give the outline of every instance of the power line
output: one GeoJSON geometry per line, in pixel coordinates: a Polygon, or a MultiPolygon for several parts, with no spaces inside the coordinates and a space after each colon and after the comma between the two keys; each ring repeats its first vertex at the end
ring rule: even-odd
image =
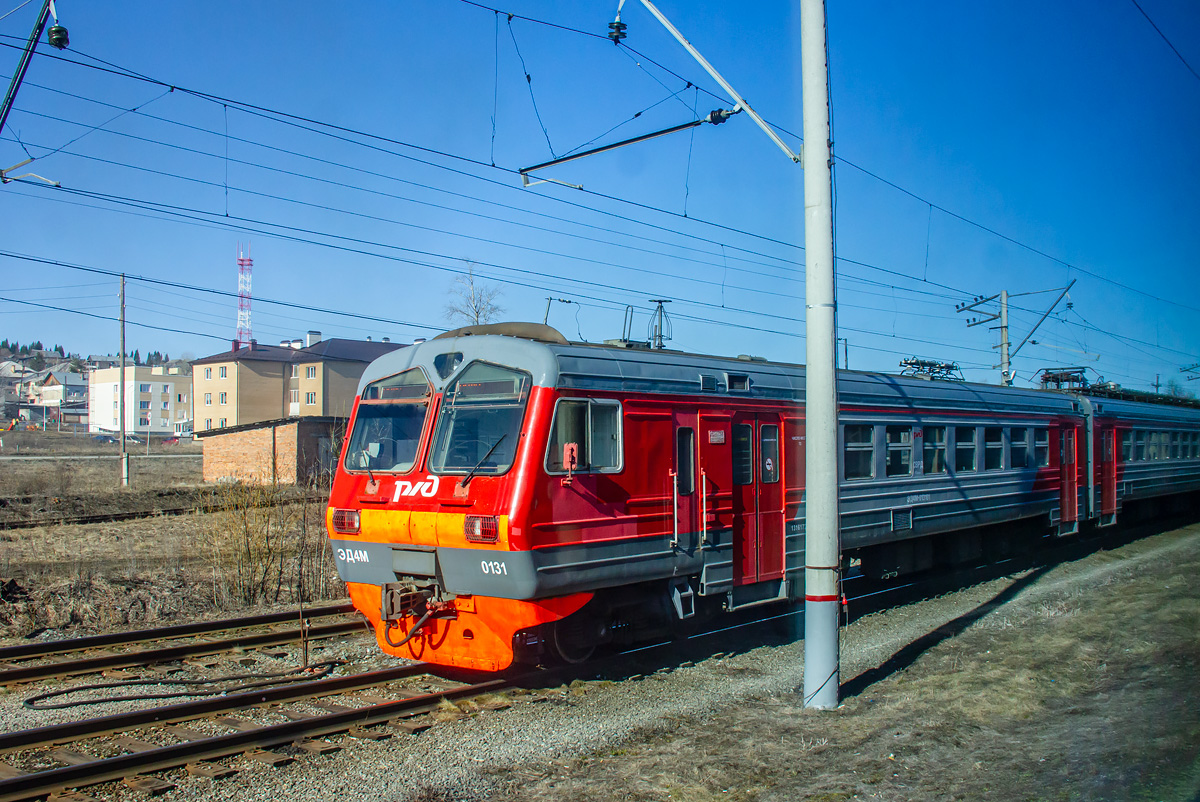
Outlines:
{"type": "Polygon", "coordinates": [[[1155,22],[1150,17],[1136,0],[1130,0],[1137,9],[1184,65],[1191,73],[1195,77],[1200,81],[1200,76],[1197,72],[1171,42],[1155,22]]]}
{"type": "MultiPolygon", "coordinates": [[[[275,194],[260,192],[241,187],[234,186],[225,188],[260,197],[397,225],[401,225],[418,229],[531,252],[642,273],[646,272],[645,267],[637,267],[534,247],[521,245],[420,225],[332,206],[303,201],[275,194]]],[[[796,296],[771,290],[727,284],[694,276],[666,273],[662,271],[653,271],[658,275],[700,284],[762,294],[775,297],[792,298],[796,296]]],[[[139,170],[166,177],[193,182],[217,188],[225,186],[219,183],[96,157],[70,153],[73,157],[139,170]]],[[[908,278],[904,274],[854,260],[843,260],[854,264],[908,278]]],[[[870,311],[896,311],[857,304],[845,303],[846,308],[858,308],[870,311]]],[[[651,291],[618,287],[605,283],[606,288],[641,294],[651,291]]],[[[745,272],[778,280],[798,281],[789,277],[780,277],[752,271],[745,272]]],[[[417,253],[450,259],[448,255],[417,251],[417,253]]],[[[919,316],[952,319],[947,316],[907,313],[919,316]]],[[[487,264],[498,269],[514,269],[503,265],[487,264]]],[[[554,277],[573,282],[578,280],[558,275],[554,277]]],[[[253,221],[260,224],[276,225],[263,221],[253,221]]],[[[735,311],[749,311],[730,307],[735,311]]]]}
{"type": "MultiPolygon", "coordinates": [[[[118,317],[100,315],[84,311],[4,297],[0,297],[0,301],[14,303],[49,310],[75,314],[107,321],[120,321],[118,317]]],[[[129,325],[166,332],[198,336],[221,340],[226,338],[201,332],[158,326],[136,322],[128,319],[124,321],[129,325]]]]}
{"type": "MultiPolygon", "coordinates": [[[[427,257],[459,262],[463,260],[449,255],[321,231],[304,227],[232,215],[228,215],[211,220],[217,213],[171,204],[58,186],[57,191],[145,209],[152,209],[179,217],[214,222],[240,230],[269,235],[370,256],[385,258],[407,264],[462,275],[463,269],[407,258],[388,256],[374,252],[307,239],[299,234],[321,237],[427,257]],[[264,226],[294,233],[284,234],[250,226],[264,226]]],[[[478,260],[470,260],[475,264],[494,269],[622,293],[636,297],[642,297],[651,292],[649,288],[621,287],[605,283],[544,273],[534,270],[478,260]]],[[[748,309],[677,296],[675,300],[701,307],[793,322],[798,319],[791,315],[775,315],[759,309],[748,309]]],[[[495,276],[487,276],[507,281],[511,284],[546,291],[547,287],[495,276]]],[[[898,310],[847,304],[848,309],[858,307],[866,310],[894,313],[898,310]]],[[[791,299],[795,297],[780,293],[767,293],[778,297],[791,299]]]]}
{"type": "MultiPolygon", "coordinates": [[[[485,168],[497,170],[512,176],[520,175],[518,169],[501,167],[479,160],[368,132],[281,111],[248,102],[178,86],[122,68],[110,68],[89,64],[59,55],[46,53],[42,55],[73,65],[154,84],[217,104],[231,106],[247,114],[402,158],[528,195],[520,187],[386,148],[338,135],[334,131],[358,136],[485,168]]],[[[802,250],[802,246],[767,236],[646,204],[591,190],[580,189],[583,194],[686,220],[781,245],[802,250]]],[[[551,195],[537,195],[554,202],[654,228],[669,230],[657,225],[551,195]]],[[[74,53],[105,64],[114,65],[75,49],[74,53]]],[[[15,45],[0,42],[0,46],[16,49],[15,45]]]]}
{"type": "Polygon", "coordinates": [[[853,168],[887,185],[908,196],[942,212],[947,215],[977,228],[1028,251],[1069,269],[1074,270],[1107,283],[1151,299],[1192,311],[1200,312],[1200,308],[1157,296],[1114,280],[1066,261],[1016,239],[997,230],[963,216],[929,200],[871,171],[841,157],[837,157],[836,161],[853,168]]]}
{"type": "MultiPolygon", "coordinates": [[[[168,87],[211,102],[232,105],[243,111],[316,133],[341,139],[325,131],[311,129],[297,123],[302,122],[401,146],[483,167],[490,167],[514,175],[516,170],[494,166],[482,161],[362,131],[196,90],[175,86],[75,50],[79,55],[109,66],[104,67],[88,64],[56,54],[43,55],[71,64],[168,87]]],[[[1156,296],[1068,262],[939,205],[871,171],[841,157],[836,157],[839,161],[887,185],[948,215],[1056,263],[1128,291],[1185,309],[1200,312],[1200,308],[1156,296]]],[[[798,245],[762,235],[683,215],[672,211],[589,190],[580,190],[587,194],[630,205],[643,209],[686,219],[793,248],[802,249],[798,245]]],[[[392,151],[381,149],[398,157],[413,159],[434,167],[519,191],[517,187],[392,151]]],[[[538,196],[645,225],[653,225],[549,195],[538,196]]],[[[532,18],[521,17],[526,20],[597,38],[605,37],[532,18]]],[[[469,4],[497,13],[507,13],[476,3],[469,4]]],[[[364,147],[376,147],[354,140],[343,140],[364,147]]],[[[687,81],[656,62],[652,62],[681,80],[687,81]]],[[[2,46],[14,48],[18,46],[0,42],[2,46]]]]}
{"type": "MultiPolygon", "coordinates": [[[[0,249],[0,256],[40,264],[59,267],[107,276],[118,277],[124,274],[128,280],[137,281],[233,298],[237,298],[237,293],[178,282],[135,275],[126,272],[83,265],[8,251],[0,249]]],[[[405,326],[428,330],[441,331],[443,327],[405,321],[320,307],[275,299],[256,296],[255,301],[260,303],[384,323],[400,326],[405,326]]]]}

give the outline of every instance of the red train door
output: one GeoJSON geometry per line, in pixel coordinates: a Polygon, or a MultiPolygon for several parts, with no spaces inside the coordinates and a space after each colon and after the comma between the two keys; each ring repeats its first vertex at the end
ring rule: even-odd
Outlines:
{"type": "Polygon", "coordinates": [[[782,578],[784,571],[784,491],[782,459],[783,449],[782,434],[778,416],[760,416],[758,420],[759,513],[758,517],[759,539],[759,581],[782,578]]]}
{"type": "Polygon", "coordinates": [[[688,551],[699,547],[700,529],[700,498],[698,490],[697,412],[673,412],[673,420],[675,433],[671,483],[674,506],[672,525],[672,537],[678,548],[688,551]]]}
{"type": "Polygon", "coordinates": [[[1101,492],[1100,525],[1105,526],[1114,523],[1117,511],[1116,471],[1115,429],[1111,425],[1102,429],[1101,464],[1101,492]]]}
{"type": "Polygon", "coordinates": [[[782,434],[778,415],[737,413],[732,417],[731,440],[733,510],[734,585],[782,578],[784,570],[784,500],[783,469],[781,464],[782,434]]]}
{"type": "MultiPolygon", "coordinates": [[[[1060,429],[1060,526],[1072,524],[1078,520],[1078,473],[1076,443],[1076,431],[1074,426],[1065,426],[1060,429]]],[[[1063,529],[1074,529],[1071,525],[1063,529]]]]}
{"type": "Polygon", "coordinates": [[[731,428],[733,551],[733,585],[753,584],[758,578],[759,543],[757,475],[756,418],[753,414],[734,413],[731,428]]]}
{"type": "Polygon", "coordinates": [[[702,514],[708,519],[702,526],[702,533],[707,530],[709,543],[728,542],[730,536],[726,533],[732,531],[732,505],[731,418],[728,413],[710,412],[699,416],[698,443],[701,474],[699,481],[699,491],[702,495],[702,514]]]}

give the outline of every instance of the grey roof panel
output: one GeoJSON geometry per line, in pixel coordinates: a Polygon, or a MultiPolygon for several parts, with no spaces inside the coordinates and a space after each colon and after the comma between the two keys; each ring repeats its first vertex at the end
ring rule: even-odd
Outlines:
{"type": "MultiPolygon", "coordinates": [[[[439,378],[432,362],[437,355],[456,351],[463,353],[462,367],[476,359],[516,367],[532,372],[535,385],[588,391],[701,394],[701,376],[714,377],[712,394],[762,399],[804,401],[804,366],[774,363],[669,351],[651,351],[576,344],[558,345],[499,335],[478,335],[438,339],[388,354],[373,362],[363,374],[358,392],[368,383],[419,364],[439,392],[452,377],[439,378]],[[729,391],[729,376],[747,376],[750,388],[747,392],[729,391]]],[[[1079,403],[1070,396],[1053,392],[961,382],[933,381],[889,374],[841,371],[839,375],[839,399],[843,405],[917,410],[931,407],[984,414],[992,412],[1073,414],[1079,403]]]]}

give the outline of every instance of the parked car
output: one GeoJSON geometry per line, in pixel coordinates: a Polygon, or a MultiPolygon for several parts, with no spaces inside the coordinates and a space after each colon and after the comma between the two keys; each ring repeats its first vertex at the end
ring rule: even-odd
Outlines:
{"type": "Polygon", "coordinates": [[[125,440],[128,443],[141,444],[145,442],[142,439],[135,435],[126,435],[125,440]]]}
{"type": "Polygon", "coordinates": [[[110,444],[119,442],[117,438],[113,436],[105,434],[101,434],[93,437],[92,439],[97,442],[100,443],[110,444]]]}
{"type": "Polygon", "coordinates": [[[162,440],[161,445],[176,445],[180,442],[178,437],[172,436],[173,437],[168,437],[162,440]]]}

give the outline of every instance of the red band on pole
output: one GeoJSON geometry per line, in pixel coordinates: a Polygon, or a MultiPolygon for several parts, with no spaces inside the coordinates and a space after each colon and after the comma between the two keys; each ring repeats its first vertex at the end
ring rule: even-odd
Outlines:
{"type": "Polygon", "coordinates": [[[840,596],[836,595],[821,595],[817,596],[811,595],[806,595],[806,601],[819,602],[840,601],[840,596]]]}

